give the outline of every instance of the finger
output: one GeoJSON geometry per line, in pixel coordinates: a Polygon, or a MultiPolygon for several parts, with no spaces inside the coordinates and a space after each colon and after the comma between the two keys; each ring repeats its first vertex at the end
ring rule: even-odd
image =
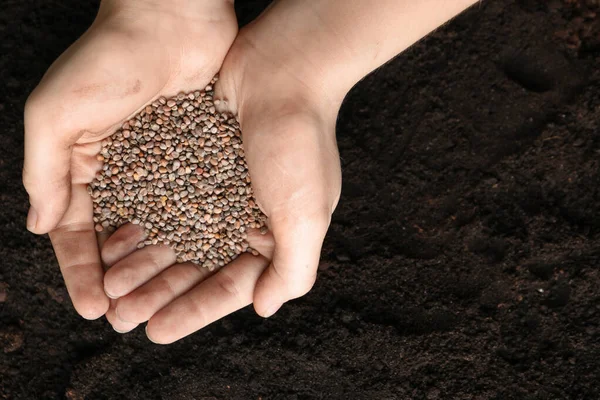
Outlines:
{"type": "Polygon", "coordinates": [[[326,209],[322,212],[307,216],[301,216],[290,213],[281,217],[271,217],[275,246],[272,262],[259,279],[254,296],[254,307],[257,313],[266,318],[272,315],[280,308],[283,303],[306,294],[315,283],[321,248],[329,222],[329,216],[326,209]]]}
{"type": "Polygon", "coordinates": [[[147,335],[151,341],[161,344],[168,344],[180,339],[231,313],[251,304],[255,285],[260,275],[268,264],[268,260],[263,257],[244,254],[182,296],[178,298],[162,309],[149,320],[146,329],[147,335]]]}
{"type": "Polygon", "coordinates": [[[116,332],[121,334],[129,332],[137,327],[140,324],[133,322],[129,322],[121,320],[116,312],[116,309],[118,301],[117,299],[110,299],[110,306],[108,310],[105,315],[108,321],[116,332]]]}
{"type": "Polygon", "coordinates": [[[257,251],[264,257],[270,260],[272,258],[274,249],[274,241],[273,234],[269,231],[263,234],[260,233],[260,230],[256,229],[249,229],[247,232],[247,239],[249,246],[253,249],[257,251]]]}
{"type": "MultiPolygon", "coordinates": [[[[140,226],[133,224],[126,224],[111,235],[103,231],[97,234],[98,239],[105,268],[107,270],[118,261],[122,259],[137,250],[137,244],[146,237],[145,232],[140,226]]],[[[116,313],[117,300],[111,299],[109,308],[105,315],[106,319],[117,333],[125,333],[129,332],[137,327],[138,323],[127,322],[119,319],[116,313]]]]}
{"type": "Polygon", "coordinates": [[[257,108],[249,108],[242,123],[246,153],[249,170],[252,175],[254,192],[259,205],[269,218],[269,222],[275,241],[275,249],[271,264],[258,281],[254,296],[254,307],[258,314],[268,318],[285,302],[308,292],[314,283],[322,244],[328,225],[340,179],[339,162],[332,126],[325,126],[323,121],[310,113],[300,112],[295,114],[276,107],[275,117],[267,120],[263,119],[257,108]]]}
{"type": "MultiPolygon", "coordinates": [[[[110,236],[109,232],[105,230],[106,231],[100,232],[96,232],[96,237],[98,245],[99,250],[102,251],[104,245],[110,236]]],[[[104,267],[106,264],[102,259],[102,263],[104,267]]]]}
{"type": "Polygon", "coordinates": [[[67,210],[71,193],[70,184],[70,163],[73,145],[78,138],[65,136],[62,125],[50,122],[57,116],[48,115],[44,104],[36,99],[34,94],[28,99],[25,109],[25,152],[23,174],[23,183],[29,195],[30,208],[27,220],[27,228],[32,232],[38,234],[46,233],[55,228],[67,210]]]}
{"type": "Polygon", "coordinates": [[[67,211],[56,228],[49,233],[68,292],[75,308],[80,315],[87,319],[97,319],[105,313],[109,306],[109,300],[104,292],[103,283],[103,277],[104,273],[101,264],[92,218],[92,203],[85,186],[81,184],[72,185],[71,196],[71,201],[67,211]]]}
{"type": "MultiPolygon", "coordinates": [[[[214,273],[191,263],[185,263],[172,266],[136,290],[125,296],[118,299],[116,313],[121,320],[139,323],[147,321],[158,311],[214,273]]],[[[273,253],[274,244],[271,232],[260,234],[258,230],[251,229],[248,233],[248,239],[250,246],[260,252],[263,256],[268,257],[273,253]]]]}
{"type": "Polygon", "coordinates": [[[137,250],[138,243],[145,239],[146,235],[144,229],[139,225],[128,223],[118,228],[105,242],[101,249],[101,256],[104,263],[111,266],[132,253],[137,250]]]}
{"type": "Polygon", "coordinates": [[[166,246],[159,246],[153,245],[134,252],[118,262],[107,271],[104,277],[104,289],[107,295],[111,298],[118,298],[126,295],[142,285],[176,262],[176,254],[172,249],[166,246]]]}
{"type": "Polygon", "coordinates": [[[122,321],[130,321],[130,323],[142,323],[148,321],[154,314],[180,296],[188,291],[214,272],[191,263],[183,263],[174,265],[164,271],[147,283],[125,296],[118,299],[116,305],[116,315],[122,321]]]}

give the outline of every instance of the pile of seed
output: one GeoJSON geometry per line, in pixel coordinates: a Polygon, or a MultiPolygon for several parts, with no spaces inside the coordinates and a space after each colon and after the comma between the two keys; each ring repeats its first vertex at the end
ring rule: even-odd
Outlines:
{"type": "Polygon", "coordinates": [[[96,232],[111,231],[128,222],[143,226],[148,236],[138,247],[154,244],[166,244],[176,251],[179,262],[192,261],[211,270],[223,266],[245,251],[251,251],[246,240],[247,228],[259,228],[266,233],[265,218],[253,199],[250,177],[246,164],[239,125],[233,115],[216,111],[213,99],[213,88],[216,78],[204,90],[178,95],[170,99],[160,98],[123,124],[115,134],[104,140],[98,159],[105,162],[88,189],[94,204],[94,219],[96,232]]]}

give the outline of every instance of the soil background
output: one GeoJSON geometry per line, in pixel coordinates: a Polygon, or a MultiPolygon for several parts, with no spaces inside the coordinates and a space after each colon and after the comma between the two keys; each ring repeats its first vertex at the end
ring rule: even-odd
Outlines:
{"type": "MultiPolygon", "coordinates": [[[[600,399],[600,343],[600,8],[598,0],[483,1],[359,83],[346,98],[337,126],[344,178],[343,193],[324,247],[318,282],[308,296],[289,303],[274,317],[264,321],[248,307],[169,347],[149,343],[141,327],[126,336],[115,333],[104,319],[91,322],[79,318],[70,304],[48,238],[35,236],[24,230],[28,201],[20,180],[23,151],[22,105],[51,62],[86,29],[95,16],[97,1],[1,0],[0,11],[0,399],[304,399],[600,399]]],[[[260,13],[267,1],[236,1],[241,25],[260,13]]]]}

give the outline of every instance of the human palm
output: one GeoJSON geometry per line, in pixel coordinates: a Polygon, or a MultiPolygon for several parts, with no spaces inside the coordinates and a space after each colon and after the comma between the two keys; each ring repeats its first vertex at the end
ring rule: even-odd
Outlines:
{"type": "Polygon", "coordinates": [[[260,26],[252,25],[239,35],[225,60],[216,89],[216,98],[220,99],[220,106],[236,114],[241,123],[245,152],[257,202],[268,217],[269,234],[262,236],[253,231],[249,233],[249,244],[261,254],[256,257],[245,254],[215,273],[200,269],[188,263],[175,265],[175,253],[166,247],[152,246],[136,251],[135,243],[143,238],[143,230],[131,224],[123,226],[104,244],[102,255],[105,262],[114,266],[105,275],[105,291],[116,299],[116,324],[133,327],[148,320],[147,335],[157,343],[171,343],[226,315],[252,303],[259,314],[268,318],[286,301],[303,295],[314,285],[321,246],[340,193],[341,175],[335,136],[335,121],[339,105],[295,72],[295,62],[282,58],[277,52],[256,39],[261,35],[260,26]]]}
{"type": "MultiPolygon", "coordinates": [[[[88,31],[56,60],[27,101],[25,112],[25,156],[23,180],[30,197],[31,208],[28,217],[28,230],[40,234],[49,232],[69,294],[78,313],[91,320],[106,314],[110,304],[103,285],[104,274],[92,221],[92,203],[86,187],[102,164],[96,158],[102,139],[110,135],[128,118],[154,99],[204,87],[218,71],[237,32],[237,24],[232,2],[228,0],[188,2],[173,2],[168,12],[156,5],[133,6],[126,2],[103,1],[97,17],[88,31]]],[[[114,306],[106,316],[114,321],[114,306]]],[[[129,327],[114,327],[120,331],[129,327]]]]}

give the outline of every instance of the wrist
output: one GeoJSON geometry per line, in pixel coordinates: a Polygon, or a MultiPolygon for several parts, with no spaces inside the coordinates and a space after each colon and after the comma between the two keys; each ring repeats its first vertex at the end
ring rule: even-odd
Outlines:
{"type": "Polygon", "coordinates": [[[347,93],[361,77],[356,55],[348,42],[329,26],[330,16],[324,16],[320,7],[321,2],[278,1],[255,21],[242,31],[254,47],[258,48],[265,57],[273,59],[278,64],[282,65],[311,91],[339,107],[347,93]]]}
{"type": "Polygon", "coordinates": [[[399,0],[357,0],[349,2],[345,0],[322,0],[318,1],[280,0],[271,7],[249,28],[256,37],[254,41],[264,48],[263,43],[271,43],[265,49],[265,54],[275,53],[306,83],[318,88],[340,103],[351,88],[366,75],[409,47],[424,36],[474,3],[477,0],[435,0],[421,1],[399,0]]]}
{"type": "Polygon", "coordinates": [[[143,13],[159,14],[165,17],[172,17],[183,21],[192,19],[211,18],[219,15],[223,12],[228,12],[233,10],[234,0],[129,0],[102,0],[100,5],[99,16],[104,15],[131,15],[135,16],[143,13]]]}
{"type": "MultiPolygon", "coordinates": [[[[342,41],[324,27],[309,2],[281,1],[276,3],[254,21],[242,30],[230,52],[230,58],[237,59],[236,53],[245,55],[232,63],[251,64],[241,69],[252,70],[257,67],[272,70],[272,80],[280,82],[275,85],[284,91],[294,85],[294,91],[302,91],[302,97],[309,97],[312,102],[335,109],[336,114],[345,96],[354,84],[356,75],[355,64],[351,62],[352,54],[342,41]],[[248,54],[254,55],[255,60],[248,60],[248,54]]],[[[299,95],[288,91],[290,96],[299,95]]]]}

